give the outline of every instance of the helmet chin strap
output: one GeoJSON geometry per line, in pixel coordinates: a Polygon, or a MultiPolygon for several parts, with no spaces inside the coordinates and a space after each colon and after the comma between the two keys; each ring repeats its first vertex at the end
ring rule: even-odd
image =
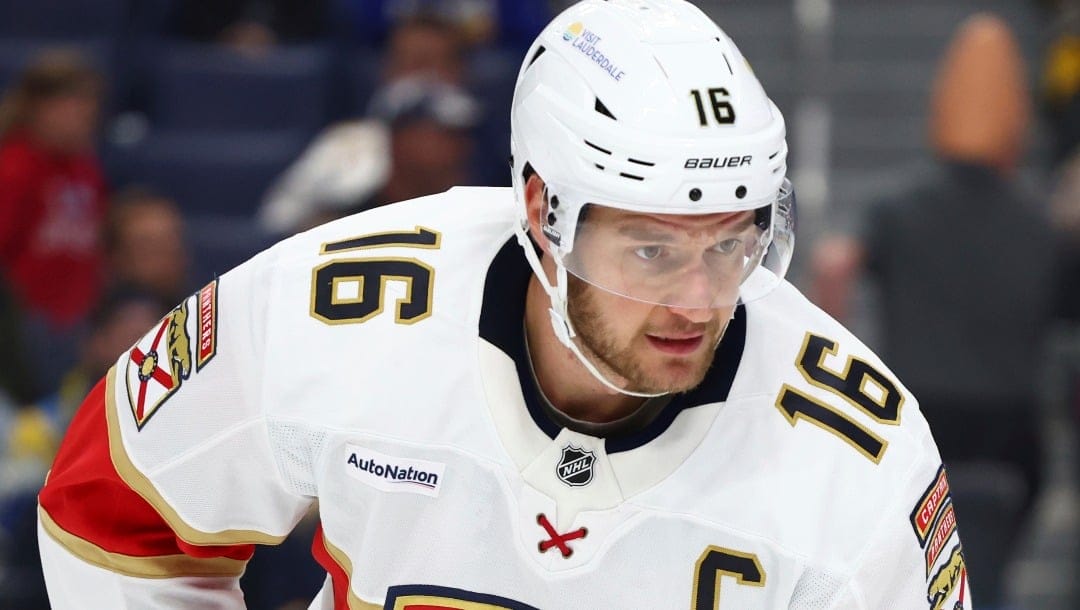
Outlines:
{"type": "Polygon", "coordinates": [[[551,285],[527,233],[527,220],[515,226],[515,233],[518,241],[524,251],[526,258],[553,305],[549,309],[550,319],[554,333],[561,343],[571,351],[584,367],[595,379],[608,388],[619,393],[631,396],[645,398],[653,398],[665,395],[667,392],[655,393],[634,392],[620,387],[607,379],[581,350],[573,339],[577,335],[574,331],[567,312],[566,292],[567,274],[565,267],[556,261],[558,288],[551,285]]]}

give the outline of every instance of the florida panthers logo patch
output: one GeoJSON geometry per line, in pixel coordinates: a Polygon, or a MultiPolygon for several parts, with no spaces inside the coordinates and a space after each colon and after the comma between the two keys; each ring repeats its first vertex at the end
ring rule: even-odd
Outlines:
{"type": "Polygon", "coordinates": [[[126,375],[129,402],[139,430],[166,400],[179,389],[183,381],[189,378],[192,368],[191,340],[187,327],[188,319],[187,300],[162,319],[159,325],[138,341],[129,353],[126,375]]]}
{"type": "Polygon", "coordinates": [[[593,479],[594,466],[596,458],[593,452],[584,450],[573,445],[568,445],[562,449],[562,456],[556,468],[558,478],[566,484],[572,487],[579,487],[588,485],[593,479]]]}
{"type": "Polygon", "coordinates": [[[172,396],[191,375],[206,366],[217,352],[217,280],[215,280],[171,311],[129,350],[125,377],[129,404],[137,426],[140,430],[157,410],[172,396]]]}
{"type": "Polygon", "coordinates": [[[201,370],[213,357],[216,353],[217,345],[216,329],[217,321],[217,286],[218,282],[216,279],[204,287],[197,293],[198,317],[198,347],[196,361],[196,371],[201,370]]]}
{"type": "Polygon", "coordinates": [[[929,582],[927,599],[931,610],[962,610],[966,608],[967,586],[966,570],[962,548],[958,545],[953,548],[948,558],[929,582]],[[949,608],[945,607],[947,601],[955,601],[949,608]]]}

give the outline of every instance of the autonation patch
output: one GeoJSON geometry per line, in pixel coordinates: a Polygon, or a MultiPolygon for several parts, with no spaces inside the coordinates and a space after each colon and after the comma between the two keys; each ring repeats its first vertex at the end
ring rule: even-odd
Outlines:
{"type": "Polygon", "coordinates": [[[440,486],[444,477],[445,463],[391,456],[366,448],[353,445],[346,445],[345,464],[351,476],[368,485],[382,491],[413,493],[434,497],[438,496],[440,486]]]}

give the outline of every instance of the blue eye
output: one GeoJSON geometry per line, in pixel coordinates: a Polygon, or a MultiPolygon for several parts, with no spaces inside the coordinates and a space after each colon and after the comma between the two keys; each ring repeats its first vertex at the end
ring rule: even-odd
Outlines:
{"type": "Polygon", "coordinates": [[[731,254],[738,248],[741,243],[740,239],[731,238],[718,243],[712,247],[712,250],[724,254],[731,254]]]}
{"type": "Polygon", "coordinates": [[[663,246],[653,245],[651,246],[645,246],[637,248],[633,251],[635,255],[644,260],[650,261],[655,260],[663,254],[663,246]]]}

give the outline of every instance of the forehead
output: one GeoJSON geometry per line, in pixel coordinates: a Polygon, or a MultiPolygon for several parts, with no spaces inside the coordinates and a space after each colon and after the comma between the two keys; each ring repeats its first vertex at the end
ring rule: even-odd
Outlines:
{"type": "Polygon", "coordinates": [[[697,232],[732,228],[748,224],[754,217],[754,211],[744,211],[693,215],[671,214],[647,214],[628,211],[592,203],[588,208],[587,220],[592,225],[609,227],[613,229],[636,228],[645,228],[661,230],[697,232]]]}

